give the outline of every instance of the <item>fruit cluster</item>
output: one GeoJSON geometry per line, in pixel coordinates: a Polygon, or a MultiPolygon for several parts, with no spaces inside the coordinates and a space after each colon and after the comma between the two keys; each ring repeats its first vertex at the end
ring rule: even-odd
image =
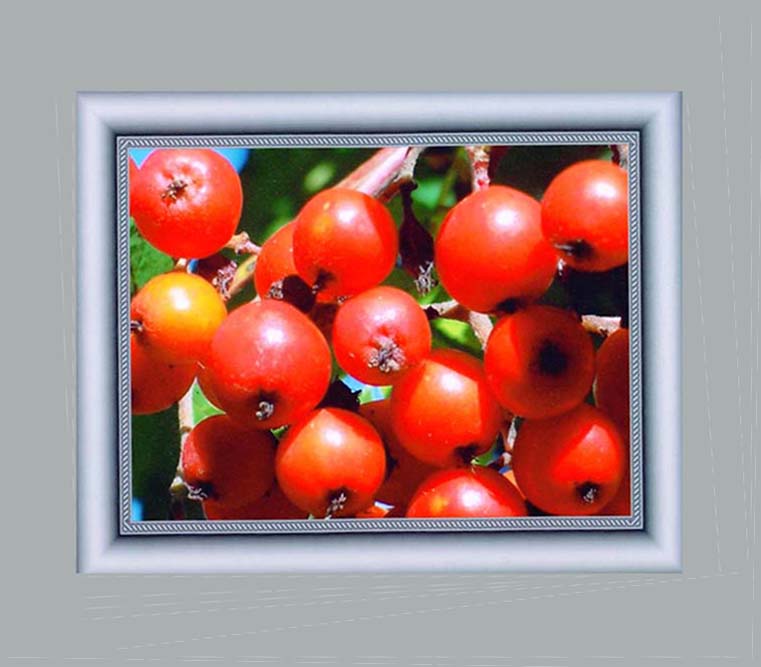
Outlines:
{"type": "Polygon", "coordinates": [[[231,309],[216,269],[203,273],[234,238],[241,216],[244,195],[238,173],[221,155],[205,148],[153,151],[140,168],[130,163],[130,214],[139,233],[150,244],[178,261],[175,269],[153,277],[135,293],[131,306],[131,378],[133,414],[149,414],[170,408],[196,385],[219,413],[197,422],[183,437],[179,468],[189,498],[201,501],[207,519],[290,519],[346,517],[506,517],[545,513],[554,515],[629,514],[629,345],[627,328],[594,329],[575,311],[545,298],[561,271],[600,276],[627,267],[629,239],[627,173],[620,165],[599,159],[579,161],[557,173],[539,200],[512,187],[484,182],[451,206],[428,241],[431,262],[411,262],[416,276],[437,277],[448,300],[431,304],[387,281],[395,266],[404,266],[408,247],[425,248],[427,231],[416,225],[417,242],[410,243],[408,206],[402,231],[382,199],[350,187],[326,188],[310,198],[295,218],[251,251],[256,297],[231,309]],[[451,317],[472,323],[484,342],[481,355],[432,344],[432,321],[451,317]],[[367,386],[388,388],[384,399],[363,402],[335,376],[343,374],[367,386]]]}

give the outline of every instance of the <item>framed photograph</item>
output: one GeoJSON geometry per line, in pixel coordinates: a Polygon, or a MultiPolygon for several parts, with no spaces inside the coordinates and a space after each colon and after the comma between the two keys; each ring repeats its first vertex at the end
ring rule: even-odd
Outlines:
{"type": "Polygon", "coordinates": [[[78,388],[78,560],[83,572],[356,571],[667,571],[680,569],[680,376],[681,102],[679,94],[92,94],[79,95],[78,388]]]}

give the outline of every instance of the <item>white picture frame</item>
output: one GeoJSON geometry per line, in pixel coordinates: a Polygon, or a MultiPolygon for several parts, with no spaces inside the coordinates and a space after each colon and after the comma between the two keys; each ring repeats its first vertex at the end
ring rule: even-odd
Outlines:
{"type": "Polygon", "coordinates": [[[681,396],[680,391],[681,96],[676,93],[634,94],[158,94],[84,93],[79,95],[78,334],[78,569],[83,572],[439,571],[672,571],[680,569],[681,396]],[[604,138],[631,145],[630,156],[632,335],[632,518],[533,518],[508,523],[479,520],[401,520],[397,523],[342,520],[288,524],[258,521],[256,527],[233,522],[131,522],[129,514],[129,443],[128,356],[128,297],[123,288],[128,262],[126,195],[127,150],[131,147],[193,145],[248,146],[457,144],[527,142],[582,142],[604,138]]]}

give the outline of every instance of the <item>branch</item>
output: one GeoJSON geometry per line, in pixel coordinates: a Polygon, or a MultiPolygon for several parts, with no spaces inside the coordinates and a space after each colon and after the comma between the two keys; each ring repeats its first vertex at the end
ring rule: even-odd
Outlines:
{"type": "Polygon", "coordinates": [[[610,146],[612,154],[612,162],[624,169],[628,169],[629,149],[629,144],[615,144],[610,146]]]}
{"type": "Polygon", "coordinates": [[[387,201],[395,195],[401,185],[412,180],[415,164],[424,147],[412,147],[406,146],[384,148],[377,151],[373,156],[363,163],[338,183],[335,187],[354,189],[382,200],[387,201]]]}
{"type": "Polygon", "coordinates": [[[261,247],[252,242],[247,232],[244,231],[232,236],[225,246],[225,248],[233,250],[236,254],[245,254],[258,255],[261,250],[261,247]]]}
{"type": "Polygon", "coordinates": [[[178,410],[180,441],[180,451],[175,476],[170,486],[170,515],[173,520],[180,520],[185,518],[185,509],[184,504],[187,497],[187,488],[184,481],[181,463],[182,449],[186,440],[194,425],[193,394],[195,382],[178,403],[178,410]]]}
{"type": "Polygon", "coordinates": [[[474,192],[489,187],[490,183],[489,167],[490,161],[490,147],[486,146],[467,146],[466,149],[470,162],[472,173],[472,189],[474,192]]]}
{"type": "MultiPolygon", "coordinates": [[[[417,160],[424,147],[405,147],[382,148],[334,186],[353,189],[375,197],[386,202],[397,193],[402,185],[412,180],[417,160]]],[[[227,300],[240,291],[252,279],[260,247],[254,246],[258,250],[237,267],[233,276],[225,281],[220,280],[220,286],[224,283],[224,291],[220,290],[223,297],[227,300]]]]}
{"type": "Polygon", "coordinates": [[[441,318],[452,319],[465,322],[470,325],[483,348],[485,348],[488,338],[493,328],[493,324],[489,315],[469,310],[454,300],[450,301],[435,303],[422,306],[429,319],[441,318]]]}
{"type": "Polygon", "coordinates": [[[482,349],[485,349],[489,337],[493,328],[493,323],[488,315],[471,311],[468,317],[468,321],[476,336],[481,344],[482,349]]]}
{"type": "Polygon", "coordinates": [[[613,316],[583,315],[581,319],[582,325],[587,332],[599,335],[603,337],[607,337],[621,327],[621,317],[613,316]]]}

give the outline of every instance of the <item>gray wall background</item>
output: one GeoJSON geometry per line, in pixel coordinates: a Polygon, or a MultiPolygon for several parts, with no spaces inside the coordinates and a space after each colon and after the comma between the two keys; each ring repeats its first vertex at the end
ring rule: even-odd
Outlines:
{"type": "Polygon", "coordinates": [[[751,664],[759,649],[757,599],[757,465],[761,249],[758,114],[761,102],[757,76],[761,36],[757,2],[426,2],[324,3],[131,2],[6,3],[0,11],[0,66],[5,89],[2,106],[2,320],[3,468],[2,605],[5,619],[0,637],[0,659],[10,665],[155,663],[546,666],[587,665],[751,664]],[[74,269],[74,104],[77,90],[319,90],[499,91],[684,90],[684,569],[681,575],[193,576],[75,576],[74,269]]]}

